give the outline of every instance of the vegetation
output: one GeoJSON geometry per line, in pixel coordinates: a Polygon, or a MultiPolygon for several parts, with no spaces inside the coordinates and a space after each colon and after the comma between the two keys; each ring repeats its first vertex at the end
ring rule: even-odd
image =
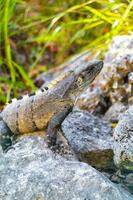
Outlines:
{"type": "Polygon", "coordinates": [[[87,1],[83,0],[69,0],[65,1],[59,0],[0,0],[0,79],[0,101],[4,103],[13,97],[28,90],[35,90],[34,80],[37,75],[59,64],[71,55],[87,49],[89,49],[93,52],[99,51],[102,56],[113,36],[120,34],[130,34],[133,30],[133,25],[132,21],[133,17],[133,0],[91,0],[87,1]]]}

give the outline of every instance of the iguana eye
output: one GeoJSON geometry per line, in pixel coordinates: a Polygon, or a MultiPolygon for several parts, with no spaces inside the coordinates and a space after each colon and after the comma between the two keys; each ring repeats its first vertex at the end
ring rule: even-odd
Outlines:
{"type": "Polygon", "coordinates": [[[77,83],[79,86],[83,83],[83,78],[80,76],[79,78],[78,76],[77,83]]]}

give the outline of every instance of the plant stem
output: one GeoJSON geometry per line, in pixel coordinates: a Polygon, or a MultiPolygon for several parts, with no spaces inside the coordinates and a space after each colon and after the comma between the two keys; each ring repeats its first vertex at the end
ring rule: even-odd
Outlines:
{"type": "Polygon", "coordinates": [[[6,0],[5,3],[4,18],[3,28],[5,29],[3,29],[4,35],[5,50],[5,54],[7,62],[7,66],[9,67],[11,76],[12,86],[12,88],[15,82],[16,77],[15,76],[15,72],[14,68],[12,64],[11,50],[8,34],[8,29],[9,15],[8,10],[9,12],[9,6],[10,0],[6,0]]]}

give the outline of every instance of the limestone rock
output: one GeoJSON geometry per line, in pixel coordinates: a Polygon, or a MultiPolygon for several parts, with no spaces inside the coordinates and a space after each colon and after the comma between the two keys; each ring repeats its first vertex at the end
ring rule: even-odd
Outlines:
{"type": "Polygon", "coordinates": [[[5,200],[70,200],[117,200],[133,200],[133,196],[120,187],[110,182],[107,178],[87,164],[75,161],[69,161],[59,156],[52,153],[47,147],[42,138],[30,136],[22,139],[13,147],[16,149],[12,149],[6,154],[0,154],[0,199],[5,200]]]}
{"type": "Polygon", "coordinates": [[[128,107],[119,102],[118,104],[118,102],[114,104],[108,109],[109,110],[105,113],[104,118],[105,119],[111,122],[118,122],[120,115],[126,111],[127,108],[128,107]]]}
{"type": "Polygon", "coordinates": [[[111,125],[107,122],[106,121],[94,116],[88,112],[86,111],[85,111],[76,110],[71,113],[67,117],[62,124],[62,128],[64,135],[68,141],[69,144],[76,154],[80,160],[86,162],[95,167],[99,169],[103,169],[105,170],[114,168],[113,167],[113,150],[112,152],[113,145],[112,130],[111,125]]]}
{"type": "Polygon", "coordinates": [[[114,131],[114,138],[116,141],[114,144],[114,152],[115,156],[114,158],[116,165],[120,166],[118,167],[123,167],[129,170],[133,170],[133,106],[130,106],[128,110],[122,115],[121,116],[119,122],[114,131]]]}

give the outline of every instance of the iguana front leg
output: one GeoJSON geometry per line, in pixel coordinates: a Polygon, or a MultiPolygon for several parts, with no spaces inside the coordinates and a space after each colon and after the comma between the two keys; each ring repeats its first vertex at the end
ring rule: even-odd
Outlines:
{"type": "MultiPolygon", "coordinates": [[[[47,133],[48,145],[51,149],[52,148],[56,147],[57,132],[61,124],[66,117],[72,110],[72,106],[70,105],[66,105],[63,109],[59,110],[59,112],[55,113],[49,122],[47,130],[47,133]]],[[[60,107],[58,108],[60,109],[60,107]]]]}

